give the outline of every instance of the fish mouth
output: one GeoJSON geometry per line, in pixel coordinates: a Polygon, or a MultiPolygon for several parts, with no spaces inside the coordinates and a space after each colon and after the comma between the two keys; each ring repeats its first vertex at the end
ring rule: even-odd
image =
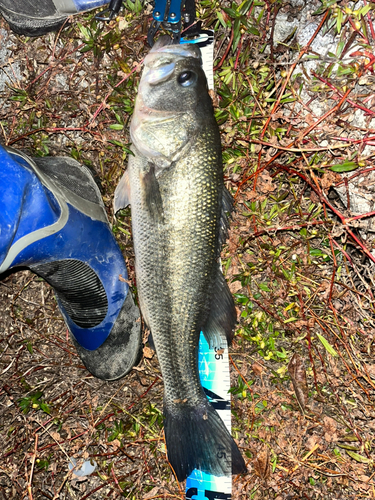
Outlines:
{"type": "MultiPolygon", "coordinates": [[[[169,76],[173,71],[175,64],[178,60],[189,58],[198,59],[202,65],[200,48],[192,44],[185,44],[181,45],[177,44],[172,44],[170,36],[162,36],[157,41],[145,59],[144,62],[145,69],[143,78],[147,77],[147,73],[152,70],[162,75],[162,78],[167,78],[167,72],[169,76]]],[[[150,81],[151,84],[154,83],[150,81]]]]}
{"type": "Polygon", "coordinates": [[[160,54],[161,53],[171,54],[181,57],[189,57],[200,58],[200,49],[192,44],[173,44],[171,38],[167,35],[163,35],[156,41],[150,52],[148,56],[146,56],[145,63],[149,56],[156,53],[160,54]]]}

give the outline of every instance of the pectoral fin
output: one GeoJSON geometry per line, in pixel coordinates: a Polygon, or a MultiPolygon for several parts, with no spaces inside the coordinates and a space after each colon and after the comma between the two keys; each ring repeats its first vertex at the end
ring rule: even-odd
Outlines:
{"type": "Polygon", "coordinates": [[[163,204],[158,181],[156,177],[155,165],[149,162],[149,168],[148,172],[144,174],[142,180],[143,186],[144,200],[148,210],[154,221],[163,219],[163,204]]]}
{"type": "Polygon", "coordinates": [[[130,182],[129,177],[128,170],[126,170],[119,183],[116,188],[114,197],[113,206],[114,212],[115,214],[120,210],[126,207],[130,204],[130,182]]]}

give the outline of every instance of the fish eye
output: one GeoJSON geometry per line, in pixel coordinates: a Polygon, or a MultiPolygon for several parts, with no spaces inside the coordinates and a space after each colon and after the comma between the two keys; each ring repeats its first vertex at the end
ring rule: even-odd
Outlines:
{"type": "Polygon", "coordinates": [[[196,82],[197,78],[197,74],[191,71],[184,71],[178,75],[177,80],[180,85],[184,87],[187,87],[192,85],[196,82]]]}

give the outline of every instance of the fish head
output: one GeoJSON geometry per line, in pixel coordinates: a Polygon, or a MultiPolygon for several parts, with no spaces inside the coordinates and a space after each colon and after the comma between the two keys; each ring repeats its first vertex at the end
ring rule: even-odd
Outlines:
{"type": "Polygon", "coordinates": [[[203,125],[204,114],[212,115],[212,105],[207,89],[207,81],[203,70],[200,49],[192,44],[175,45],[170,43],[170,37],[160,37],[144,60],[144,68],[140,83],[130,130],[132,142],[138,151],[145,156],[154,159],[160,158],[168,162],[175,161],[183,148],[193,141],[198,131],[203,125]]]}

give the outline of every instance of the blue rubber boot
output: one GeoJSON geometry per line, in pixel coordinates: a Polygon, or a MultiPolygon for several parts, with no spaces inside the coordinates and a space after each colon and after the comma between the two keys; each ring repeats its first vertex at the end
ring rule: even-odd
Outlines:
{"type": "Polygon", "coordinates": [[[52,31],[56,31],[61,28],[69,16],[97,8],[109,3],[109,0],[0,0],[0,12],[13,31],[20,35],[31,36],[40,36],[52,31]]]}
{"type": "Polygon", "coordinates": [[[18,151],[0,147],[0,273],[24,265],[43,278],[54,288],[59,306],[79,355],[87,368],[94,376],[106,380],[114,380],[125,376],[140,359],[142,343],[140,315],[128,287],[126,266],[121,252],[111,231],[99,190],[88,169],[71,158],[61,157],[30,158],[18,151]]]}

